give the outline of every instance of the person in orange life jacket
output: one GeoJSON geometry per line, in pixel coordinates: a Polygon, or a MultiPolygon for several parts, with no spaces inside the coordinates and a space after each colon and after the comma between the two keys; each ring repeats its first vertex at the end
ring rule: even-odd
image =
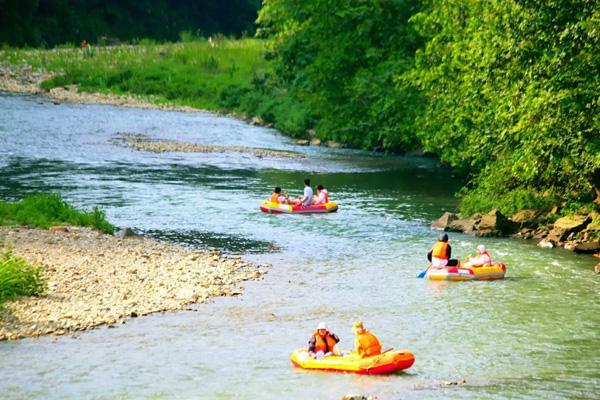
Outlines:
{"type": "Polygon", "coordinates": [[[280,187],[276,187],[270,198],[270,202],[277,203],[286,203],[287,201],[287,194],[282,196],[281,192],[281,188],[280,187]]]}
{"type": "Polygon", "coordinates": [[[325,204],[330,201],[329,200],[328,193],[326,189],[321,185],[317,185],[317,194],[313,196],[312,204],[315,205],[325,204]]]}
{"type": "Polygon", "coordinates": [[[354,323],[352,330],[355,335],[355,351],[361,358],[368,357],[375,355],[381,354],[381,344],[377,337],[373,334],[365,329],[363,324],[360,320],[354,323]]]}
{"type": "Polygon", "coordinates": [[[337,335],[330,332],[324,322],[320,322],[318,325],[316,330],[308,341],[308,351],[310,356],[314,358],[321,358],[325,356],[332,355],[338,356],[341,354],[337,345],[340,340],[337,335]]]}
{"type": "Polygon", "coordinates": [[[448,243],[448,234],[442,233],[432,249],[428,252],[427,257],[433,267],[456,266],[458,265],[458,260],[449,258],[451,257],[451,247],[448,243]]]}
{"type": "Polygon", "coordinates": [[[477,254],[473,257],[468,255],[467,261],[462,266],[469,267],[480,267],[491,263],[491,257],[483,244],[480,244],[477,248],[477,254]]]}

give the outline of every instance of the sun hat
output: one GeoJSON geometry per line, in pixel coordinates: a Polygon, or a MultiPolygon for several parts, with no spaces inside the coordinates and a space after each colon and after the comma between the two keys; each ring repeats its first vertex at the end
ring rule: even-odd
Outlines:
{"type": "Polygon", "coordinates": [[[484,245],[482,244],[481,244],[477,246],[477,250],[481,252],[482,252],[486,250],[484,245]]]}
{"type": "Polygon", "coordinates": [[[324,329],[324,330],[328,330],[327,326],[326,326],[325,322],[320,322],[317,327],[317,330],[324,329]]]}

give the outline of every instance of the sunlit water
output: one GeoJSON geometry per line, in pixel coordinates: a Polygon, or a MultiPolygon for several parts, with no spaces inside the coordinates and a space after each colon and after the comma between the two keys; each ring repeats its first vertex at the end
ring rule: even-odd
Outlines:
{"type": "Polygon", "coordinates": [[[508,264],[507,280],[492,282],[433,283],[415,277],[425,266],[425,254],[438,234],[428,228],[430,221],[457,204],[452,194],[461,184],[432,159],[384,156],[355,151],[296,146],[275,131],[208,114],[170,112],[81,105],[53,105],[40,98],[0,95],[0,197],[10,199],[41,191],[57,192],[78,207],[101,206],[115,225],[134,227],[145,234],[189,246],[220,248],[257,262],[273,264],[264,280],[246,283],[243,296],[220,298],[193,307],[193,311],[159,314],[130,320],[114,329],[103,328],[67,337],[47,337],[0,343],[0,398],[9,399],[119,398],[186,399],[336,399],[347,393],[371,394],[380,399],[481,398],[598,398],[600,394],[600,309],[598,302],[600,279],[591,272],[595,259],[558,249],[543,251],[530,242],[508,239],[479,239],[459,234],[449,235],[456,256],[465,257],[479,242],[486,244],[494,256],[508,264]],[[380,337],[385,347],[405,347],[417,355],[415,365],[404,373],[381,377],[304,371],[290,366],[289,353],[305,344],[319,320],[327,321],[346,349],[352,345],[351,323],[359,318],[380,337]],[[300,159],[261,158],[245,154],[144,153],[116,146],[112,140],[115,132],[141,132],[155,138],[299,151],[307,157],[300,159]],[[335,215],[265,215],[257,207],[276,185],[299,195],[304,177],[325,185],[341,207],[335,215]],[[445,385],[464,378],[467,384],[445,385]]]}

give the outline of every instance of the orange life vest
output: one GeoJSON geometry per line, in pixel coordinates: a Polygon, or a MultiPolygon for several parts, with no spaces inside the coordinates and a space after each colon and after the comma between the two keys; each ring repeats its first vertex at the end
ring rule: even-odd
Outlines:
{"type": "Polygon", "coordinates": [[[321,352],[325,353],[333,351],[333,347],[337,344],[336,340],[328,333],[326,335],[324,339],[316,332],[313,334],[316,340],[314,352],[323,351],[321,352]]]}
{"type": "Polygon", "coordinates": [[[381,353],[381,345],[377,337],[369,332],[365,331],[357,335],[355,345],[357,353],[362,357],[367,357],[379,354],[381,353]]]}
{"type": "Polygon", "coordinates": [[[280,194],[274,192],[271,196],[270,202],[276,203],[280,202],[278,200],[280,196],[280,194]]]}
{"type": "Polygon", "coordinates": [[[432,257],[435,257],[441,259],[448,259],[448,243],[446,242],[441,241],[437,241],[434,246],[432,252],[432,257]]]}

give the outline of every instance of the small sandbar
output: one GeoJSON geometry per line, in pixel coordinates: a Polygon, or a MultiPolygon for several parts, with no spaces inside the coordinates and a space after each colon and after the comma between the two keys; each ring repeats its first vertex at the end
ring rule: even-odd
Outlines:
{"type": "Polygon", "coordinates": [[[28,297],[5,303],[0,313],[0,340],[12,339],[49,334],[67,334],[100,326],[121,323],[127,318],[163,311],[187,309],[190,304],[202,302],[214,296],[233,296],[241,293],[237,285],[243,281],[260,278],[268,266],[257,266],[243,260],[238,256],[227,257],[216,251],[189,249],[147,238],[139,237],[121,239],[87,228],[72,228],[56,231],[18,227],[0,227],[0,236],[4,246],[11,246],[15,255],[42,267],[48,283],[47,294],[42,297],[28,297]]]}
{"type": "Polygon", "coordinates": [[[115,135],[113,142],[118,145],[126,146],[139,151],[145,151],[158,153],[173,152],[200,153],[216,153],[233,152],[251,154],[260,157],[297,158],[304,158],[304,154],[288,151],[267,149],[239,146],[226,146],[207,144],[188,143],[179,141],[151,139],[145,134],[130,132],[122,132],[115,135]]]}

